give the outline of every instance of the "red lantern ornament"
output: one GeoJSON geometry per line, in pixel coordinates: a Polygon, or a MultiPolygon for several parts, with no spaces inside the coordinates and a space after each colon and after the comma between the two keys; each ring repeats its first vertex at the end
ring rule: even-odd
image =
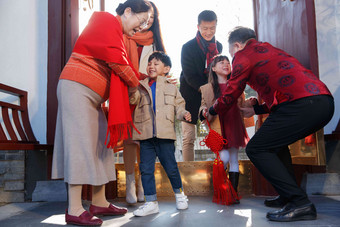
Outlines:
{"type": "Polygon", "coordinates": [[[202,146],[206,145],[211,151],[215,153],[216,157],[213,163],[213,186],[214,190],[213,197],[213,202],[224,205],[228,205],[235,204],[240,199],[237,194],[232,185],[226,174],[222,160],[220,158],[219,151],[223,150],[223,146],[227,144],[227,140],[223,138],[220,134],[215,131],[211,129],[209,122],[207,122],[209,128],[209,132],[207,136],[200,143],[201,147],[202,146]]]}

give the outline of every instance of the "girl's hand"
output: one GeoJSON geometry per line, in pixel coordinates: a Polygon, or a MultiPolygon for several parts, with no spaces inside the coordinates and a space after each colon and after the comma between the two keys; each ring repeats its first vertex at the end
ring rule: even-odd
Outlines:
{"type": "Polygon", "coordinates": [[[207,108],[204,108],[202,111],[202,113],[203,117],[207,119],[208,117],[208,115],[209,113],[207,108]]]}
{"type": "Polygon", "coordinates": [[[255,97],[251,97],[247,99],[246,99],[243,104],[244,107],[252,107],[252,106],[257,104],[258,102],[257,98],[255,97]]]}
{"type": "Polygon", "coordinates": [[[251,116],[255,115],[255,112],[253,107],[252,106],[250,107],[241,107],[240,109],[241,113],[242,111],[243,117],[248,118],[253,117],[251,116]]]}
{"type": "Polygon", "coordinates": [[[184,115],[184,119],[189,122],[191,122],[191,116],[190,112],[188,112],[184,115]]]}

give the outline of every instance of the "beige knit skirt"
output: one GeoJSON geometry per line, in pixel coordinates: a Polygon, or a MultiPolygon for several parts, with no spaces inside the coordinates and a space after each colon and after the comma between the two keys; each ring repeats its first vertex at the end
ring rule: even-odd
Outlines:
{"type": "Polygon", "coordinates": [[[60,80],[57,89],[58,105],[58,109],[55,138],[52,169],[52,179],[59,179],[64,178],[64,181],[70,184],[78,184],[101,185],[105,184],[116,179],[115,173],[114,156],[112,149],[108,149],[105,144],[106,133],[107,129],[107,121],[101,106],[104,100],[95,92],[82,84],[68,80],[60,80]]]}

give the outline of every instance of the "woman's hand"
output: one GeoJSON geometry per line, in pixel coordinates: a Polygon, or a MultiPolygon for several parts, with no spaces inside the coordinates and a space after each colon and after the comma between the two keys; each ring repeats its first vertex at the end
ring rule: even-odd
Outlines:
{"type": "Polygon", "coordinates": [[[172,84],[177,85],[177,79],[172,77],[171,75],[167,75],[166,77],[168,82],[172,84]]]}

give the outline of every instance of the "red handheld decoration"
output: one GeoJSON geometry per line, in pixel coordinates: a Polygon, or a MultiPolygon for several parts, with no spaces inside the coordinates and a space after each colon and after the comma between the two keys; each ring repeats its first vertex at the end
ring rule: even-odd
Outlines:
{"type": "Polygon", "coordinates": [[[206,145],[207,147],[211,149],[212,152],[217,153],[223,149],[223,146],[228,144],[228,141],[225,139],[218,133],[214,130],[211,129],[210,124],[207,119],[207,123],[209,128],[209,132],[207,136],[201,141],[200,140],[200,145],[202,146],[206,145]]]}
{"type": "Polygon", "coordinates": [[[211,129],[209,122],[207,122],[209,128],[209,132],[203,141],[200,141],[200,145],[203,146],[205,145],[211,149],[216,155],[216,157],[213,163],[213,188],[214,186],[213,202],[220,204],[226,205],[230,205],[235,203],[239,198],[231,183],[226,174],[223,163],[220,158],[219,153],[223,148],[228,142],[227,140],[223,138],[220,134],[215,131],[211,129]]]}

